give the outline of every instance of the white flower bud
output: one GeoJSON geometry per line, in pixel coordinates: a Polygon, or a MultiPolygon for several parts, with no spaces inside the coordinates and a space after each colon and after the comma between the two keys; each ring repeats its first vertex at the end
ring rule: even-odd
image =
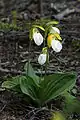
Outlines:
{"type": "Polygon", "coordinates": [[[37,44],[39,47],[43,42],[43,36],[39,33],[35,32],[33,35],[33,37],[35,44],[37,44]]]}
{"type": "Polygon", "coordinates": [[[38,58],[38,62],[41,66],[42,65],[46,62],[46,54],[40,54],[38,58]]]}
{"type": "Polygon", "coordinates": [[[60,52],[62,48],[62,45],[60,41],[54,39],[53,41],[52,39],[51,45],[54,51],[56,52],[60,52]]]}
{"type": "Polygon", "coordinates": [[[53,31],[58,33],[59,34],[60,34],[60,30],[56,27],[52,27],[52,29],[53,31]]]}

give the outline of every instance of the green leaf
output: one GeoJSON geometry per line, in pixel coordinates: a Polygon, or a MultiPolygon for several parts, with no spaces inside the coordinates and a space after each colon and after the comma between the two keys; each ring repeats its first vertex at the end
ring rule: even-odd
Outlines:
{"type": "Polygon", "coordinates": [[[41,26],[37,25],[33,25],[34,28],[38,28],[44,31],[46,30],[41,26]]]}
{"type": "Polygon", "coordinates": [[[80,102],[76,97],[71,95],[70,93],[66,92],[61,96],[64,96],[65,97],[64,102],[63,111],[69,114],[76,112],[74,113],[80,113],[80,102]]]}
{"type": "Polygon", "coordinates": [[[39,91],[39,93],[41,104],[43,104],[49,101],[62,94],[64,91],[69,89],[75,84],[76,80],[76,74],[68,73],[55,73],[51,75],[49,75],[44,77],[44,79],[41,83],[40,85],[41,87],[39,91]]]}
{"type": "Polygon", "coordinates": [[[20,82],[20,87],[23,93],[30,97],[31,99],[35,101],[35,99],[37,103],[38,99],[38,89],[39,89],[37,85],[35,83],[33,79],[28,76],[26,76],[26,79],[21,79],[20,82]]]}
{"type": "Polygon", "coordinates": [[[20,79],[22,79],[26,77],[24,76],[15,76],[17,77],[13,77],[7,80],[2,83],[2,88],[10,89],[15,87],[20,84],[20,79]]]}
{"type": "Polygon", "coordinates": [[[31,62],[29,62],[25,64],[24,69],[26,73],[26,75],[30,77],[34,80],[37,85],[39,84],[39,80],[40,78],[36,75],[34,70],[31,64],[29,63],[31,62]]]}
{"type": "Polygon", "coordinates": [[[66,120],[66,119],[63,113],[59,111],[56,111],[52,113],[52,116],[50,120],[66,120]]]}

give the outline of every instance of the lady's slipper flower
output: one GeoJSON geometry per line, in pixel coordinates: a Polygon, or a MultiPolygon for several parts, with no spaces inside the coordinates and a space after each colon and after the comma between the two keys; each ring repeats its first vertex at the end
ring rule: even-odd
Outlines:
{"type": "Polygon", "coordinates": [[[43,37],[39,32],[35,32],[33,35],[33,37],[35,44],[37,44],[39,47],[43,42],[43,37]]]}
{"type": "Polygon", "coordinates": [[[57,33],[60,34],[60,30],[56,27],[52,27],[51,31],[49,32],[53,33],[57,33]]]}
{"type": "Polygon", "coordinates": [[[47,56],[47,54],[40,54],[38,58],[38,63],[41,65],[45,64],[47,56]]]}
{"type": "Polygon", "coordinates": [[[48,34],[47,43],[48,47],[52,47],[52,49],[56,52],[60,52],[62,48],[62,45],[60,41],[55,39],[57,39],[55,36],[55,34],[50,34],[49,36],[48,34]]]}
{"type": "Polygon", "coordinates": [[[51,43],[51,46],[55,52],[60,52],[62,48],[62,45],[60,41],[53,39],[51,43]]]}

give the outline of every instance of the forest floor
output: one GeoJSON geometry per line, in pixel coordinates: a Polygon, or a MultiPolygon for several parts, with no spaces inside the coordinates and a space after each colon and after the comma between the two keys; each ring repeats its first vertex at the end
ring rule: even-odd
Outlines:
{"type": "MultiPolygon", "coordinates": [[[[53,8],[53,4],[51,9],[49,1],[47,0],[48,2],[44,2],[45,9],[43,9],[44,11],[44,16],[48,16],[52,18],[52,19],[55,18],[60,21],[59,27],[61,30],[61,36],[63,39],[63,48],[61,52],[57,54],[54,55],[53,52],[51,52],[50,57],[50,61],[48,69],[48,71],[52,72],[57,71],[76,71],[78,75],[78,79],[80,79],[80,1],[76,0],[70,0],[60,4],[61,3],[55,3],[55,9],[53,8]],[[57,15],[53,14],[55,13],[54,10],[55,10],[57,15]]],[[[21,31],[23,32],[17,31],[12,31],[5,33],[4,32],[2,36],[2,30],[0,33],[0,77],[1,80],[0,83],[1,84],[5,75],[5,79],[8,76],[20,74],[23,70],[24,64],[27,62],[28,58],[28,43],[26,35],[27,34],[26,31],[21,31]]],[[[36,111],[34,107],[30,105],[29,105],[18,96],[12,92],[8,91],[0,91],[0,120],[32,120],[31,118],[31,117],[36,111]]],[[[33,43],[32,42],[31,52],[30,50],[31,54],[30,56],[32,60],[31,62],[36,71],[37,68],[38,70],[39,71],[40,71],[40,67],[37,62],[37,57],[40,53],[42,47],[38,47],[33,43]]],[[[45,110],[44,110],[34,115],[36,116],[33,120],[49,120],[50,112],[45,110]]],[[[30,15],[30,13],[29,12],[30,20],[32,16],[33,17],[37,16],[37,14],[38,13],[34,12],[30,15]]],[[[34,5],[35,5],[34,3],[32,7],[35,8],[34,5]]]]}

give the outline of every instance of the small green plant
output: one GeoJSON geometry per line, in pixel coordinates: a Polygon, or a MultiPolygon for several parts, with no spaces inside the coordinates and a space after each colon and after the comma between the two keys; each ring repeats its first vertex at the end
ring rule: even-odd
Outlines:
{"type": "MultiPolygon", "coordinates": [[[[34,70],[30,62],[30,54],[29,56],[28,63],[25,64],[24,69],[25,74],[10,78],[3,82],[2,87],[7,89],[11,89],[21,93],[25,95],[25,96],[29,98],[40,107],[44,105],[53,99],[54,99],[59,96],[64,94],[66,91],[70,91],[75,84],[77,76],[76,73],[72,72],[68,73],[59,72],[48,75],[47,74],[47,66],[49,62],[49,49],[52,48],[54,52],[58,53],[59,52],[62,50],[62,39],[60,35],[60,30],[56,27],[55,26],[59,23],[55,21],[50,21],[41,25],[42,24],[38,22],[38,24],[32,24],[30,31],[29,37],[30,39],[29,52],[31,47],[31,43],[34,39],[35,44],[38,46],[40,46],[42,43],[44,47],[43,47],[41,52],[38,58],[38,63],[42,66],[40,67],[45,67],[45,74],[40,76],[36,75],[34,70]],[[41,30],[43,34],[40,33],[41,30]]],[[[51,119],[54,120],[61,120],[59,119],[51,119]]],[[[63,120],[65,120],[64,116],[63,118],[62,116],[63,120]]],[[[60,114],[59,112],[59,116],[61,116],[60,114]]]]}
{"type": "Polygon", "coordinates": [[[12,16],[12,24],[16,26],[17,26],[17,10],[16,12],[15,10],[11,12],[12,16]]]}
{"type": "MultiPolygon", "coordinates": [[[[26,71],[25,70],[26,75],[24,76],[19,76],[13,77],[9,79],[8,80],[3,82],[2,87],[9,89],[13,89],[14,91],[14,89],[20,92],[21,92],[26,95],[30,97],[30,99],[32,99],[38,106],[42,106],[46,103],[55,98],[64,93],[64,91],[70,89],[71,86],[75,84],[76,75],[72,73],[55,73],[51,75],[48,75],[41,77],[36,76],[32,67],[30,63],[29,65],[28,75],[26,71]]],[[[28,62],[26,65],[26,70],[28,66],[28,62]]]]}
{"type": "Polygon", "coordinates": [[[17,25],[18,21],[17,23],[17,12],[16,11],[12,11],[11,13],[12,15],[12,19],[10,23],[0,21],[0,29],[5,31],[10,30],[22,30],[23,29],[22,26],[17,25]]]}
{"type": "Polygon", "coordinates": [[[0,29],[3,30],[7,31],[8,30],[22,30],[22,27],[15,25],[11,23],[8,23],[0,22],[0,29]]]}

